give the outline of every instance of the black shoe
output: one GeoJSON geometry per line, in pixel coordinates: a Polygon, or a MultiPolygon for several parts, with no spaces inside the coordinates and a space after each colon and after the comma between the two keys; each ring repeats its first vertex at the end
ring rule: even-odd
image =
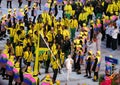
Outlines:
{"type": "Polygon", "coordinates": [[[88,76],[88,78],[93,78],[90,76],[88,76]]]}
{"type": "Polygon", "coordinates": [[[74,70],[76,69],[72,70],[74,72],[77,70],[74,70]]]}
{"type": "Polygon", "coordinates": [[[98,82],[98,79],[94,80],[96,79],[91,79],[95,82],[98,82]]]}
{"type": "Polygon", "coordinates": [[[88,77],[88,75],[84,75],[84,77],[88,77]]]}
{"type": "Polygon", "coordinates": [[[0,40],[5,40],[2,38],[0,38],[0,40]]]}
{"type": "Polygon", "coordinates": [[[60,71],[59,74],[62,74],[60,71]]]}
{"type": "Polygon", "coordinates": [[[1,79],[5,80],[7,78],[4,77],[1,79]]]}
{"type": "Polygon", "coordinates": [[[81,74],[81,71],[78,71],[77,74],[81,74]]]}
{"type": "Polygon", "coordinates": [[[81,72],[77,72],[77,74],[81,74],[81,72]]]}

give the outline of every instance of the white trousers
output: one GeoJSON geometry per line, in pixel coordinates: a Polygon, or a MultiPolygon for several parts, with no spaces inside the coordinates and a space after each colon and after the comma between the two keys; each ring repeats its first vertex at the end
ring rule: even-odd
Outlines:
{"type": "Polygon", "coordinates": [[[70,79],[70,75],[72,71],[72,69],[68,69],[67,72],[67,81],[71,80],[70,79]]]}

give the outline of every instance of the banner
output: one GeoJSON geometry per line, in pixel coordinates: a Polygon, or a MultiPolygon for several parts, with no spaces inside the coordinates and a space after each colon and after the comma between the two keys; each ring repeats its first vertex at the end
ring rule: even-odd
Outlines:
{"type": "Polygon", "coordinates": [[[105,56],[105,61],[108,62],[112,63],[113,64],[118,64],[118,59],[112,58],[108,57],[110,56],[105,56]]]}

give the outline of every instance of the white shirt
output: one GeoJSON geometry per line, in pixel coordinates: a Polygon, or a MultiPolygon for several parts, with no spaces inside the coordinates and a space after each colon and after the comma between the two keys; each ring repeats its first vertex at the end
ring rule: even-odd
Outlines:
{"type": "Polygon", "coordinates": [[[114,28],[114,26],[107,26],[106,29],[106,34],[110,35],[111,37],[111,33],[114,28]]]}
{"type": "Polygon", "coordinates": [[[112,37],[113,39],[117,39],[117,34],[118,36],[119,30],[118,29],[114,29],[113,31],[112,29],[112,37]]]}
{"type": "Polygon", "coordinates": [[[72,69],[73,59],[72,58],[68,58],[65,60],[66,68],[68,69],[72,69]]]}
{"type": "Polygon", "coordinates": [[[96,38],[97,38],[97,41],[98,43],[101,42],[102,36],[102,35],[103,34],[99,33],[96,38]]]}
{"type": "Polygon", "coordinates": [[[91,51],[90,50],[92,51],[94,55],[96,55],[97,47],[96,46],[96,42],[90,42],[92,43],[87,43],[87,51],[91,51]]]}
{"type": "Polygon", "coordinates": [[[119,18],[116,22],[117,26],[119,26],[120,28],[120,20],[119,18]]]}

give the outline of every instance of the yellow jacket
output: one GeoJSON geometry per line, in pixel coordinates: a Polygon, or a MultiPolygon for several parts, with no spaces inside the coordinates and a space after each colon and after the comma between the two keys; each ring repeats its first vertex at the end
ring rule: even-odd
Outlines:
{"type": "Polygon", "coordinates": [[[54,42],[51,48],[52,51],[56,50],[56,44],[54,42]]]}
{"type": "Polygon", "coordinates": [[[68,14],[72,14],[72,6],[70,5],[65,5],[64,9],[67,15],[68,14]]]}
{"type": "Polygon", "coordinates": [[[78,21],[85,21],[83,20],[87,21],[88,13],[86,12],[82,13],[80,13],[79,16],[78,21]]]}
{"type": "Polygon", "coordinates": [[[47,52],[44,52],[43,57],[46,62],[49,58],[51,61],[50,56],[51,55],[49,51],[45,51],[47,52]]]}
{"type": "Polygon", "coordinates": [[[54,19],[52,20],[52,16],[49,15],[48,22],[49,25],[52,26],[52,21],[53,23],[54,25],[54,19]]]}
{"type": "Polygon", "coordinates": [[[87,9],[88,14],[92,15],[94,10],[94,8],[92,7],[88,7],[88,11],[87,9]]]}
{"type": "Polygon", "coordinates": [[[31,29],[28,31],[28,35],[31,37],[33,37],[33,32],[35,31],[31,29]]]}
{"type": "Polygon", "coordinates": [[[46,12],[44,12],[42,13],[43,23],[45,23],[50,20],[50,17],[48,13],[46,12]]]}
{"type": "Polygon", "coordinates": [[[69,30],[65,29],[62,31],[62,33],[65,40],[66,35],[67,36],[70,38],[70,34],[69,30]]]}
{"type": "Polygon", "coordinates": [[[32,52],[25,51],[24,54],[24,59],[28,61],[26,62],[31,62],[33,60],[32,53],[32,52]]]}
{"type": "Polygon", "coordinates": [[[23,50],[23,46],[16,46],[15,50],[16,56],[21,56],[22,57],[23,50]]]}
{"type": "Polygon", "coordinates": [[[20,31],[22,32],[20,35],[21,38],[25,38],[26,32],[25,34],[25,30],[20,31]]]}
{"type": "Polygon", "coordinates": [[[65,56],[64,58],[64,53],[61,52],[60,54],[61,64],[64,64],[64,62],[65,56]]]}
{"type": "Polygon", "coordinates": [[[88,11],[88,7],[86,6],[85,5],[83,9],[87,12],[88,11]]]}
{"type": "Polygon", "coordinates": [[[113,14],[113,4],[109,4],[107,8],[106,12],[110,12],[108,13],[113,14]]]}
{"type": "Polygon", "coordinates": [[[59,29],[61,34],[62,34],[62,27],[61,25],[58,29],[57,27],[57,32],[56,32],[57,34],[59,29]]]}
{"type": "Polygon", "coordinates": [[[82,5],[83,7],[82,2],[77,1],[76,4],[81,7],[82,5]]]}
{"type": "Polygon", "coordinates": [[[71,19],[70,22],[70,28],[78,28],[78,21],[75,19],[71,19]]]}
{"type": "Polygon", "coordinates": [[[15,29],[11,28],[8,28],[6,29],[10,31],[10,37],[13,37],[15,33],[15,29]]]}
{"type": "Polygon", "coordinates": [[[23,41],[23,48],[27,46],[27,43],[29,43],[31,47],[31,43],[30,39],[26,39],[26,37],[23,41]]]}
{"type": "Polygon", "coordinates": [[[45,56],[42,54],[40,54],[39,57],[39,61],[43,61],[45,56]]]}
{"type": "Polygon", "coordinates": [[[14,43],[18,44],[16,43],[21,42],[22,42],[20,34],[18,37],[17,33],[15,33],[14,38],[14,43]]]}
{"type": "Polygon", "coordinates": [[[15,28],[18,30],[20,30],[20,26],[24,26],[24,23],[20,23],[22,24],[17,23],[15,28]]]}
{"type": "Polygon", "coordinates": [[[118,7],[117,3],[113,2],[113,10],[114,12],[118,12],[118,7]]]}
{"type": "Polygon", "coordinates": [[[32,38],[33,38],[32,41],[33,39],[32,43],[33,41],[35,48],[37,46],[38,38],[38,37],[35,33],[32,38]]]}
{"type": "Polygon", "coordinates": [[[52,36],[52,34],[51,31],[49,31],[46,36],[47,36],[48,40],[48,42],[53,42],[51,41],[55,38],[56,34],[55,32],[52,36]]]}
{"type": "Polygon", "coordinates": [[[76,45],[80,45],[80,39],[75,39],[74,42],[76,45]]]}
{"type": "Polygon", "coordinates": [[[48,56],[47,52],[44,52],[43,57],[43,58],[46,62],[48,60],[48,56]]]}
{"type": "Polygon", "coordinates": [[[69,20],[66,18],[64,19],[62,19],[63,26],[64,25],[68,27],[69,26],[69,22],[68,24],[69,20]]]}
{"type": "Polygon", "coordinates": [[[118,1],[117,5],[118,7],[119,12],[120,10],[120,1],[118,1]]]}
{"type": "Polygon", "coordinates": [[[57,59],[51,63],[53,69],[58,69],[60,64],[59,64],[59,60],[57,59]],[[58,64],[59,64],[59,65],[58,64]]]}
{"type": "Polygon", "coordinates": [[[36,31],[42,28],[43,27],[43,23],[36,23],[34,27],[34,31],[36,31]]]}
{"type": "Polygon", "coordinates": [[[8,49],[11,48],[13,49],[12,43],[9,47],[6,43],[5,48],[6,50],[10,50],[8,49]]]}

